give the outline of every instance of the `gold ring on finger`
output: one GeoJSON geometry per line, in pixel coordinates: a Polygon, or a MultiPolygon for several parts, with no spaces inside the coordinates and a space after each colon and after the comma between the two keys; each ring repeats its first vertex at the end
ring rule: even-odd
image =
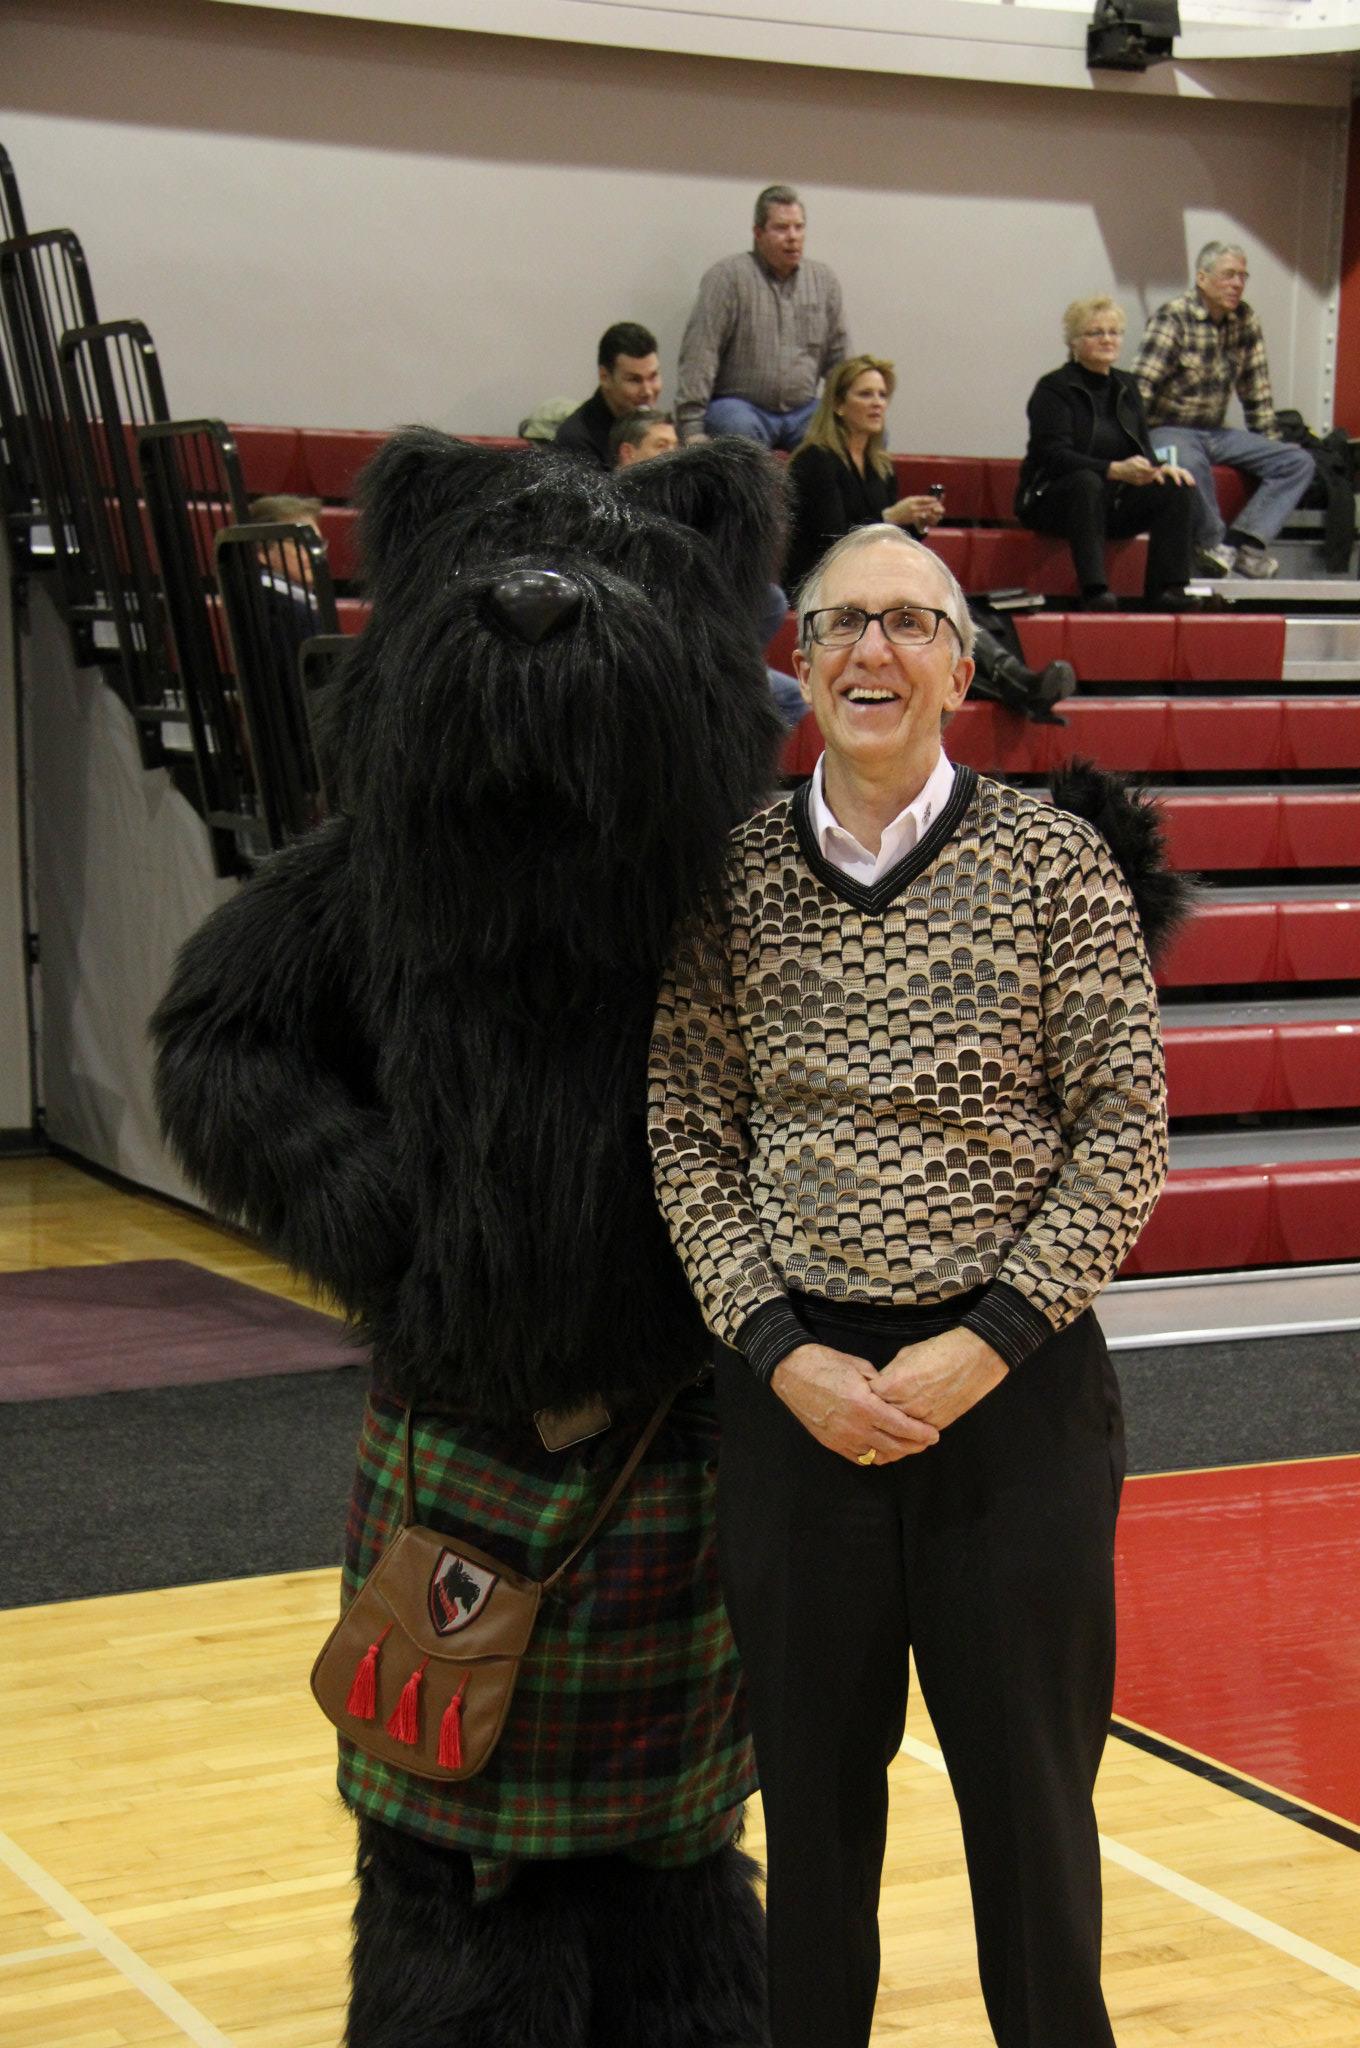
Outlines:
{"type": "Polygon", "coordinates": [[[873,1465],[876,1461],[878,1453],[876,1448],[871,1447],[858,1455],[856,1462],[860,1465],[865,1467],[873,1465]]]}

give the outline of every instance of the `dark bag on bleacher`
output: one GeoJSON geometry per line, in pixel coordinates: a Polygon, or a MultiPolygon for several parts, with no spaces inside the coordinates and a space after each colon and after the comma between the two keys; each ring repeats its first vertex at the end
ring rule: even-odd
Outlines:
{"type": "Polygon", "coordinates": [[[1318,474],[1300,504],[1324,509],[1323,547],[1325,568],[1333,574],[1349,570],[1356,534],[1354,465],[1350,440],[1344,430],[1338,428],[1319,438],[1294,409],[1276,411],[1277,424],[1282,440],[1305,448],[1312,454],[1318,474]]]}

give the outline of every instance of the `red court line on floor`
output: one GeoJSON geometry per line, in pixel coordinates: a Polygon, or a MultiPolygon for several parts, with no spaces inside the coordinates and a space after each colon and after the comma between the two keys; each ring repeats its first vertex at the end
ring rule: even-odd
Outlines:
{"type": "Polygon", "coordinates": [[[1360,1456],[1150,1476],[1131,1480],[1125,1488],[1118,1535],[1119,1657],[1115,1714],[1352,1823],[1360,1819],[1360,1456]]]}

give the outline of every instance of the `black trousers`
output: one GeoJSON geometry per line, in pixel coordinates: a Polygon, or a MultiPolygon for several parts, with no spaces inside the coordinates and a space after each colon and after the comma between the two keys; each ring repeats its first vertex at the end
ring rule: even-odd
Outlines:
{"type": "MultiPolygon", "coordinates": [[[[1101,1880],[1092,1792],[1111,1714],[1114,1667],[1113,1537],[1124,1463],[1120,1399],[1101,1333],[1089,1313],[1046,1344],[925,1452],[885,1467],[860,1468],[819,1446],[735,1352],[719,1352],[718,1383],[723,1425],[718,1505],[720,1554],[729,1609],[746,1674],[767,1831],[769,1980],[773,2048],[866,2048],[880,1971],[877,1913],[888,1809],[886,1772],[904,1733],[910,1646],[960,1809],[986,2011],[1000,2048],[1113,2048],[1100,1982],[1101,1880]]],[[[826,1314],[803,1302],[803,1314],[821,1340],[883,1366],[901,1344],[942,1325],[841,1308],[826,1314]]]]}
{"type": "Polygon", "coordinates": [[[1068,539],[1080,588],[1085,591],[1107,587],[1105,549],[1107,540],[1148,532],[1149,544],[1144,591],[1149,598],[1182,588],[1190,577],[1194,491],[1171,483],[1136,486],[1108,482],[1092,471],[1077,471],[1049,483],[1027,511],[1027,522],[1033,530],[1068,539]]]}

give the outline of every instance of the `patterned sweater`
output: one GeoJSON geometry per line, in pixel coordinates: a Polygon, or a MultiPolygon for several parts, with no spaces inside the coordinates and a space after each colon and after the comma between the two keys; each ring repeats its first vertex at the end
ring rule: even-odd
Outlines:
{"type": "Polygon", "coordinates": [[[652,1046],[649,1122],[658,1199],[708,1326],[764,1376],[807,1336],[789,1291],[836,1300],[918,1306],[983,1289],[962,1319],[1014,1366],[1086,1309],[1115,1271],[1149,1216],[1166,1172],[1165,1083],[1155,990],[1131,896],[1103,839],[1086,822],[960,766],[950,801],[915,849],[871,886],[850,881],[820,855],[804,789],[762,811],[735,832],[722,904],[682,935],[662,989],[652,1046]]]}

